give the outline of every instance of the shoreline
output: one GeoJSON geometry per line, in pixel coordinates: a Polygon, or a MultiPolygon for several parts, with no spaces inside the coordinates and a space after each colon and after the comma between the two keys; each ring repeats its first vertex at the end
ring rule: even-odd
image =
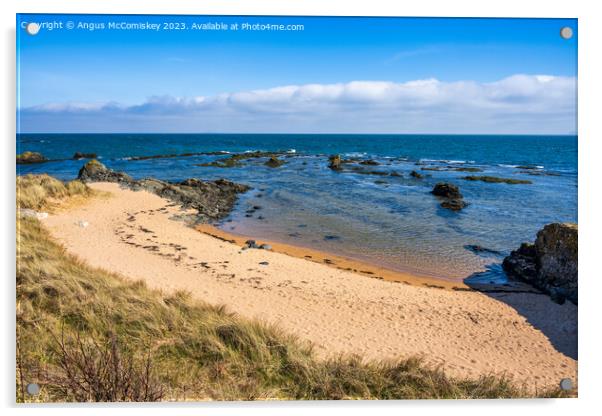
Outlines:
{"type": "MultiPolygon", "coordinates": [[[[267,244],[271,246],[271,251],[331,267],[337,269],[355,273],[369,279],[374,279],[416,286],[421,286],[438,289],[457,290],[473,290],[462,281],[453,281],[441,278],[423,276],[394,270],[368,262],[341,256],[333,253],[291,244],[278,242],[267,239],[259,239],[252,236],[241,235],[229,232],[211,224],[200,224],[193,227],[198,231],[209,236],[244,247],[247,240],[252,239],[257,240],[258,244],[267,244]]],[[[496,285],[490,285],[493,289],[496,285]]]]}
{"type": "Polygon", "coordinates": [[[518,280],[510,280],[505,283],[477,282],[465,283],[464,279],[460,281],[439,277],[423,275],[391,269],[368,261],[347,257],[330,252],[287,243],[280,242],[269,239],[262,239],[247,235],[238,234],[226,231],[213,224],[206,223],[194,225],[194,229],[204,234],[222,241],[231,243],[243,248],[247,247],[246,241],[253,240],[259,244],[267,244],[271,246],[270,251],[323,265],[339,270],[349,272],[367,278],[412,286],[460,292],[502,293],[526,293],[540,295],[546,295],[533,286],[518,280]]]}
{"type": "Polygon", "coordinates": [[[318,357],[357,354],[365,360],[379,361],[421,355],[429,365],[440,366],[451,377],[476,377],[494,374],[504,374],[533,389],[557,385],[561,378],[577,379],[577,309],[573,304],[557,305],[546,296],[524,293],[483,293],[472,290],[463,291],[443,290],[418,284],[395,284],[391,281],[345,270],[348,264],[338,263],[334,265],[278,252],[293,249],[273,244],[274,250],[252,249],[242,251],[239,244],[229,242],[226,234],[208,235],[209,227],[202,232],[174,219],[187,212],[172,202],[144,190],[135,191],[121,188],[115,183],[90,183],[93,189],[110,193],[109,198],[94,198],[84,204],[57,211],[42,221],[54,237],[69,252],[88,264],[120,275],[132,281],[143,281],[151,288],[167,292],[186,291],[198,299],[214,305],[224,305],[234,313],[274,325],[312,344],[318,357]]]}

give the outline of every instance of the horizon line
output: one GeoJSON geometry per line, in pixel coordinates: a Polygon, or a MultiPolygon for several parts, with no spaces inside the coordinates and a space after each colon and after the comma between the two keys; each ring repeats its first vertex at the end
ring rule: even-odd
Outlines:
{"type": "Polygon", "coordinates": [[[578,132],[556,133],[348,133],[344,132],[338,133],[309,133],[273,132],[261,132],[257,133],[247,132],[17,132],[16,135],[25,134],[69,135],[79,135],[84,134],[95,135],[118,134],[136,134],[159,135],[171,134],[174,135],[230,135],[234,134],[241,135],[354,135],[358,136],[363,135],[404,135],[408,136],[413,135],[436,136],[440,136],[444,135],[449,136],[578,136],[578,132]]]}

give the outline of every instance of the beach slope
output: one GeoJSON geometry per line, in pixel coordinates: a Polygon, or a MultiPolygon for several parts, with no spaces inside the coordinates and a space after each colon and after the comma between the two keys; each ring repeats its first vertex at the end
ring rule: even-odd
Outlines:
{"type": "Polygon", "coordinates": [[[113,183],[93,183],[90,187],[110,194],[109,198],[95,198],[84,204],[53,213],[43,222],[68,251],[92,266],[120,274],[132,280],[144,280],[149,287],[169,293],[178,290],[189,291],[194,297],[213,304],[224,304],[230,310],[246,317],[263,320],[314,344],[318,355],[324,357],[355,353],[369,360],[390,359],[420,355],[430,364],[439,365],[451,376],[474,377],[486,374],[504,374],[531,388],[554,387],[565,377],[576,380],[577,363],[576,354],[577,308],[569,303],[557,305],[546,296],[527,293],[483,293],[468,291],[455,291],[380,280],[269,250],[242,250],[239,245],[199,232],[178,219],[185,213],[173,203],[148,192],[126,190],[113,183]]]}

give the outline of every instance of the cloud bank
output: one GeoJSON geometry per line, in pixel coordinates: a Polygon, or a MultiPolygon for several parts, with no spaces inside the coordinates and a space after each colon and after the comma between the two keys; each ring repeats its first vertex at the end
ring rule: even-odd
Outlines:
{"type": "Polygon", "coordinates": [[[342,133],[419,133],[560,134],[574,133],[576,129],[576,95],[577,87],[575,78],[544,75],[514,75],[495,82],[483,83],[472,81],[443,82],[436,79],[427,79],[398,83],[383,81],[353,81],[348,83],[292,85],[259,90],[226,93],[213,96],[183,97],[155,96],[138,105],[123,105],[115,102],[101,103],[53,103],[20,109],[20,132],[155,132],[342,133]]]}

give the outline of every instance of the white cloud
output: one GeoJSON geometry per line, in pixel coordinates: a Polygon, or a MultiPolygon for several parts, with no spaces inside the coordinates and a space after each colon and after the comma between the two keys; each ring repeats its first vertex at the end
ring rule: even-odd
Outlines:
{"type": "Polygon", "coordinates": [[[158,131],[291,132],[469,133],[566,133],[575,131],[576,119],[576,78],[544,75],[514,75],[495,82],[483,83],[472,81],[443,82],[435,79],[416,80],[402,83],[382,81],[353,81],[348,83],[291,85],[259,90],[245,91],[187,98],[166,96],[152,97],[142,104],[129,106],[113,103],[56,103],[21,109],[21,131],[73,131],[112,131],[116,128],[125,131],[158,131]]]}

